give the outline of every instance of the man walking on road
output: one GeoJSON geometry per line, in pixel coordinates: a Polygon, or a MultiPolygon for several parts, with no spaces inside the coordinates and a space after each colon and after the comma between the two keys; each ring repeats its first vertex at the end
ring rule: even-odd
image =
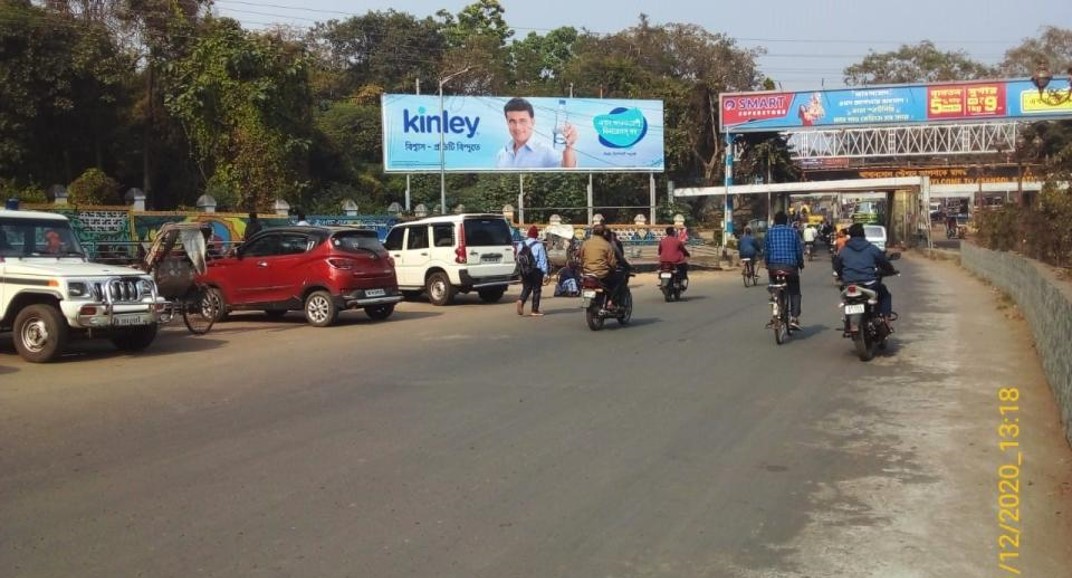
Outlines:
{"type": "Polygon", "coordinates": [[[523,265],[521,271],[521,277],[523,288],[520,296],[516,303],[517,315],[524,315],[524,306],[530,295],[532,296],[532,307],[530,316],[537,317],[544,316],[540,309],[540,304],[543,281],[548,269],[548,262],[546,250],[538,238],[539,232],[537,226],[533,225],[527,230],[527,238],[520,243],[518,247],[519,257],[523,251],[527,254],[521,259],[531,261],[531,264],[523,265]]]}

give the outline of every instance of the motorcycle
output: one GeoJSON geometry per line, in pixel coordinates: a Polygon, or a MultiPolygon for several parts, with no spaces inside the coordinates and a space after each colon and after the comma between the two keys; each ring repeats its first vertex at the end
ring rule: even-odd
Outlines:
{"type": "Polygon", "coordinates": [[[686,289],[683,277],[679,271],[677,265],[667,262],[661,262],[659,276],[659,289],[663,294],[666,302],[676,301],[681,299],[681,295],[686,289]]]}
{"type": "Polygon", "coordinates": [[[627,325],[631,319],[632,311],[632,301],[631,292],[628,286],[628,278],[635,276],[631,272],[621,283],[616,300],[612,299],[612,306],[607,307],[608,289],[599,278],[592,275],[584,275],[582,279],[581,301],[585,314],[586,323],[592,331],[597,331],[603,328],[604,323],[607,318],[614,318],[622,325],[627,325]]]}
{"type": "MultiPolygon", "coordinates": [[[[850,283],[842,285],[840,306],[843,310],[843,337],[852,339],[858,356],[861,361],[869,361],[874,357],[876,349],[883,350],[887,347],[887,340],[892,330],[878,315],[879,302],[878,292],[863,285],[850,283]]],[[[900,253],[894,253],[889,256],[890,261],[900,259],[900,253]]],[[[894,271],[890,274],[900,274],[894,271]]],[[[879,275],[880,280],[885,275],[879,275]]]]}

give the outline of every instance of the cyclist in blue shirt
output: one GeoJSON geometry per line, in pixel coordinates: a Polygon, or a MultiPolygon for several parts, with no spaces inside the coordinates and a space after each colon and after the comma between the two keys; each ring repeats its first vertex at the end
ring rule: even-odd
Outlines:
{"type": "Polygon", "coordinates": [[[760,252],[759,242],[752,235],[752,231],[750,227],[745,227],[743,236],[738,241],[739,258],[744,259],[751,259],[749,275],[754,275],[756,261],[760,252]]]}
{"type": "Polygon", "coordinates": [[[768,230],[765,239],[765,259],[771,284],[775,282],[776,275],[780,272],[786,277],[790,299],[790,327],[800,330],[799,320],[802,297],[800,285],[800,271],[804,269],[803,244],[797,230],[787,225],[788,217],[784,211],[780,211],[775,214],[774,221],[775,225],[768,230]]]}

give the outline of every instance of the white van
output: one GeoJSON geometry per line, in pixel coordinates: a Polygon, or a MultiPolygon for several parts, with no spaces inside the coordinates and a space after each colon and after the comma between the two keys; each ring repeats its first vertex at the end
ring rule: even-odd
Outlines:
{"type": "Polygon", "coordinates": [[[865,239],[874,245],[884,252],[886,252],[887,246],[887,236],[886,227],[879,225],[864,225],[865,239]]]}
{"type": "Polygon", "coordinates": [[[394,260],[399,287],[406,298],[413,299],[424,291],[433,305],[449,305],[457,292],[466,293],[476,290],[484,302],[492,303],[499,301],[511,283],[517,282],[513,230],[503,215],[487,214],[460,214],[437,216],[395,225],[387,235],[384,246],[394,260]]]}

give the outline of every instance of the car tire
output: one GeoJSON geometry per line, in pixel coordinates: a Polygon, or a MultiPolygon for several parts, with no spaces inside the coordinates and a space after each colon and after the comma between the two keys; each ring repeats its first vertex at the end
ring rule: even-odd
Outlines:
{"type": "Polygon", "coordinates": [[[112,336],[111,340],[117,348],[123,351],[132,352],[144,350],[152,344],[158,332],[158,325],[139,326],[121,330],[112,336]]]}
{"type": "Polygon", "coordinates": [[[45,363],[54,360],[62,354],[69,338],[69,329],[66,321],[56,307],[44,304],[35,304],[22,309],[16,317],[13,329],[13,339],[16,350],[24,360],[34,363],[45,363]]]}
{"type": "Polygon", "coordinates": [[[430,302],[436,306],[442,306],[449,305],[454,299],[455,289],[451,284],[449,277],[445,272],[435,272],[428,276],[426,284],[426,291],[430,302]]]}
{"type": "Polygon", "coordinates": [[[393,312],[395,308],[395,304],[391,304],[387,305],[378,305],[366,307],[364,311],[369,318],[379,321],[386,320],[393,312]]]}
{"type": "Polygon", "coordinates": [[[214,300],[217,314],[216,321],[219,322],[227,321],[229,319],[230,311],[221,290],[216,287],[210,287],[207,291],[207,298],[214,300]]]}
{"type": "Polygon", "coordinates": [[[327,291],[319,290],[312,293],[305,299],[304,310],[305,316],[308,323],[316,327],[328,327],[335,323],[339,314],[339,310],[335,303],[331,294],[327,291]]]}

